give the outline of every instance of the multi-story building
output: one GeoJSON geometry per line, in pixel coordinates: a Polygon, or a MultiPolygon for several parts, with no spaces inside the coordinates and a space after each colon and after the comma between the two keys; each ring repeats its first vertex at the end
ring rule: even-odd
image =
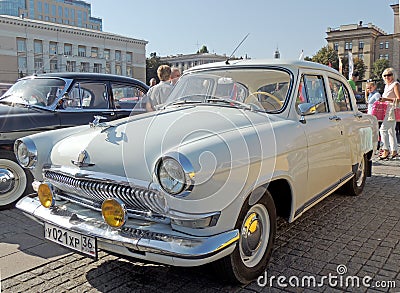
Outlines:
{"type": "Polygon", "coordinates": [[[19,77],[36,73],[51,72],[62,72],[66,71],[75,72],[95,72],[108,73],[132,77],[145,81],[146,64],[145,49],[147,41],[130,38],[97,30],[18,17],[1,15],[0,20],[0,62],[1,66],[0,73],[0,82],[13,82],[19,77]]]}
{"type": "MultiPolygon", "coordinates": [[[[218,55],[214,53],[199,53],[195,54],[182,54],[172,55],[160,58],[160,61],[171,64],[171,65],[179,68],[182,72],[187,69],[194,66],[204,64],[216,62],[221,61],[226,61],[228,57],[224,54],[225,55],[218,55]]],[[[236,59],[235,57],[230,59],[236,59]]]]}
{"type": "Polygon", "coordinates": [[[363,60],[366,67],[365,79],[369,78],[371,74],[371,70],[375,61],[379,59],[387,59],[391,67],[395,68],[399,73],[400,67],[400,38],[399,15],[399,5],[394,3],[391,7],[394,13],[394,34],[388,34],[378,27],[370,23],[364,26],[361,20],[358,24],[341,25],[339,28],[328,28],[326,40],[327,40],[329,46],[338,52],[339,58],[347,57],[350,51],[354,57],[363,60]]]}
{"type": "Polygon", "coordinates": [[[9,15],[55,23],[97,30],[102,30],[102,20],[103,19],[91,16],[91,4],[80,0],[0,0],[0,15],[9,15]]]}

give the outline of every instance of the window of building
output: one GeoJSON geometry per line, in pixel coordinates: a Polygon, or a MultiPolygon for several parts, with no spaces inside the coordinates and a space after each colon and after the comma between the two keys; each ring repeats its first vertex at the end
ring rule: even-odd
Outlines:
{"type": "Polygon", "coordinates": [[[116,64],[115,67],[115,74],[120,75],[122,75],[122,68],[120,64],[116,64]]]}
{"type": "Polygon", "coordinates": [[[361,41],[359,43],[359,50],[363,50],[364,48],[364,43],[365,42],[361,41]]]}
{"type": "Polygon", "coordinates": [[[71,56],[72,54],[72,44],[64,44],[64,55],[71,56]]]}
{"type": "Polygon", "coordinates": [[[84,46],[78,46],[78,56],[82,57],[86,57],[86,47],[84,46]]]}
{"type": "Polygon", "coordinates": [[[78,10],[77,13],[77,18],[78,26],[81,27],[82,27],[82,11],[78,10]]]}
{"type": "Polygon", "coordinates": [[[358,57],[360,60],[364,60],[364,54],[363,53],[359,53],[358,56],[358,57]]]}
{"type": "Polygon", "coordinates": [[[62,18],[63,14],[63,7],[62,6],[58,6],[58,17],[62,18]]]}
{"type": "Polygon", "coordinates": [[[388,60],[389,60],[389,54],[385,54],[385,59],[388,60]]]}
{"type": "Polygon", "coordinates": [[[66,64],[66,71],[71,72],[75,72],[76,70],[76,62],[74,61],[67,61],[66,64]]]}
{"type": "Polygon", "coordinates": [[[352,50],[352,42],[345,42],[345,50],[352,50]]]}
{"type": "Polygon", "coordinates": [[[37,54],[42,54],[43,52],[43,48],[42,41],[40,40],[34,40],[34,53],[37,54]]]}
{"type": "Polygon", "coordinates": [[[45,21],[49,21],[49,17],[47,16],[45,16],[45,21]]]}
{"type": "Polygon", "coordinates": [[[383,59],[383,57],[384,59],[383,54],[379,54],[379,59],[383,59]]]}
{"type": "Polygon", "coordinates": [[[102,64],[98,63],[94,63],[93,72],[97,73],[101,73],[102,71],[102,64]]]}
{"type": "Polygon", "coordinates": [[[133,67],[131,66],[127,66],[126,69],[126,75],[129,77],[133,77],[133,67]]]}
{"type": "Polygon", "coordinates": [[[127,52],[126,55],[126,62],[128,63],[132,63],[132,52],[127,52]]]}
{"type": "Polygon", "coordinates": [[[37,10],[39,14],[42,14],[43,10],[42,9],[42,3],[43,2],[39,1],[37,3],[37,10]]]}
{"type": "Polygon", "coordinates": [[[111,66],[110,62],[106,62],[105,73],[107,74],[111,74],[111,66]]]}
{"type": "Polygon", "coordinates": [[[121,61],[121,51],[117,50],[115,52],[115,61],[121,61]]]}
{"type": "Polygon", "coordinates": [[[57,58],[53,58],[55,59],[51,59],[50,62],[50,72],[57,72],[58,68],[58,62],[57,58]]]}
{"type": "Polygon", "coordinates": [[[90,68],[89,62],[81,62],[80,65],[80,71],[83,72],[89,72],[89,66],[90,68]]]}
{"type": "Polygon", "coordinates": [[[17,38],[17,52],[26,52],[26,40],[21,38],[17,38]]]}
{"type": "Polygon", "coordinates": [[[110,50],[108,49],[104,49],[104,54],[103,52],[104,56],[104,59],[109,60],[110,60],[110,50]]]}
{"type": "Polygon", "coordinates": [[[64,18],[69,18],[69,8],[68,7],[64,7],[64,18]]]}
{"type": "Polygon", "coordinates": [[[338,51],[339,45],[338,41],[337,43],[336,41],[333,45],[333,49],[336,51],[338,51]]]}
{"type": "Polygon", "coordinates": [[[385,48],[384,47],[384,43],[382,42],[380,42],[379,47],[381,49],[385,48]]]}
{"type": "Polygon", "coordinates": [[[44,6],[44,10],[45,12],[43,13],[48,14],[50,13],[49,8],[49,3],[46,3],[45,1],[44,6]]]}
{"type": "Polygon", "coordinates": [[[51,5],[52,10],[52,14],[50,15],[55,16],[56,16],[56,12],[57,8],[56,5],[51,5]]]}
{"type": "Polygon", "coordinates": [[[96,58],[98,58],[98,48],[96,47],[92,47],[91,50],[91,57],[96,58]]]}
{"type": "Polygon", "coordinates": [[[389,49],[389,41],[386,41],[385,44],[385,49],[389,49]]]}
{"type": "Polygon", "coordinates": [[[43,16],[42,15],[38,15],[38,20],[43,20],[43,16]]]}
{"type": "Polygon", "coordinates": [[[27,57],[25,56],[18,56],[18,68],[21,69],[26,69],[27,67],[27,57]]]}
{"type": "Polygon", "coordinates": [[[57,53],[57,43],[55,42],[50,42],[49,45],[49,54],[52,55],[56,55],[57,53]]]}

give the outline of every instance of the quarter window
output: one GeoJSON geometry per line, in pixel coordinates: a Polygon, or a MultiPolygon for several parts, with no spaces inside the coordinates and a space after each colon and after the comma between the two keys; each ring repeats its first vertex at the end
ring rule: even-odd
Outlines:
{"type": "Polygon", "coordinates": [[[145,93],[140,89],[131,85],[123,84],[112,84],[113,99],[115,108],[120,109],[145,109],[145,104],[143,100],[145,93]]]}

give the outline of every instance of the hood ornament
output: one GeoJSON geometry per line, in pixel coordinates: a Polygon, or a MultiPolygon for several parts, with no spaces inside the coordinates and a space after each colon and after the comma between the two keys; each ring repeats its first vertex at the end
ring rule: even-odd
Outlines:
{"type": "Polygon", "coordinates": [[[106,120],[107,118],[102,116],[96,115],[95,117],[94,115],[94,120],[88,124],[91,126],[89,127],[93,128],[99,126],[105,126],[105,124],[100,122],[100,120],[106,120]]]}
{"type": "Polygon", "coordinates": [[[79,167],[84,167],[92,166],[96,165],[93,163],[85,163],[86,158],[87,160],[88,154],[86,150],[84,150],[79,153],[78,158],[75,162],[75,160],[71,160],[71,162],[75,165],[79,167]]]}

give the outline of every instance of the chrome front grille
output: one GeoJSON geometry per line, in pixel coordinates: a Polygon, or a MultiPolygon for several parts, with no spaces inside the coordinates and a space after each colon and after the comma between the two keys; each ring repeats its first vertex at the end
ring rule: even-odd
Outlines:
{"type": "Polygon", "coordinates": [[[48,182],[61,191],[60,195],[62,198],[72,200],[92,207],[99,210],[104,200],[108,198],[117,198],[123,201],[127,208],[128,212],[141,215],[152,216],[161,216],[165,214],[165,204],[164,197],[158,191],[146,189],[142,187],[134,186],[128,182],[109,182],[102,180],[96,180],[84,178],[76,178],[72,176],[48,170],[44,172],[44,176],[48,182]]]}

